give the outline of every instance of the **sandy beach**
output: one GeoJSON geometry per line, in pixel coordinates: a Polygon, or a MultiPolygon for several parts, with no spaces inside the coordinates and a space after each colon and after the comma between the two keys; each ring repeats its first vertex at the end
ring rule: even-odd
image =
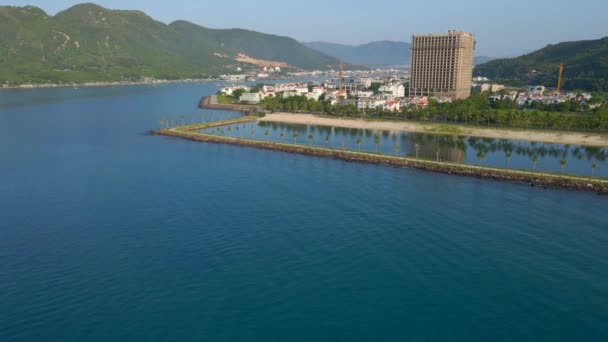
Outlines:
{"type": "Polygon", "coordinates": [[[400,131],[461,135],[501,139],[520,140],[541,142],[604,147],[608,147],[608,136],[599,134],[589,133],[538,131],[531,130],[482,128],[453,125],[443,125],[439,123],[428,123],[428,124],[412,122],[372,121],[353,119],[332,118],[309,114],[272,113],[265,116],[259,121],[328,126],[348,128],[377,130],[400,131]]]}

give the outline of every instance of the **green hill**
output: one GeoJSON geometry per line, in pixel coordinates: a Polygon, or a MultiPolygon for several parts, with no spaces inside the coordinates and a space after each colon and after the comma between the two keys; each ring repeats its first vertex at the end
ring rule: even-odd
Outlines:
{"type": "Polygon", "coordinates": [[[180,20],[169,25],[156,21],[140,11],[109,10],[94,4],[80,4],[51,17],[37,7],[18,7],[0,6],[0,84],[47,83],[130,80],[137,80],[143,77],[170,79],[203,77],[225,73],[236,72],[237,66],[246,69],[256,69],[263,65],[276,65],[294,69],[326,69],[328,65],[337,64],[338,60],[306,47],[290,38],[236,29],[209,29],[180,20]]]}
{"type": "Polygon", "coordinates": [[[541,84],[549,86],[555,86],[557,82],[558,64],[562,63],[564,67],[564,89],[581,89],[601,91],[608,91],[608,37],[596,40],[566,42],[548,46],[537,51],[515,58],[494,60],[476,67],[474,73],[478,76],[484,76],[502,80],[516,84],[541,84]]]}

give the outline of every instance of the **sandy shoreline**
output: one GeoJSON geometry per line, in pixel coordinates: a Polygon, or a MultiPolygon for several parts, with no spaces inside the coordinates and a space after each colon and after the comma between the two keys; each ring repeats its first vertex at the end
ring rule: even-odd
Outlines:
{"type": "Polygon", "coordinates": [[[328,118],[310,114],[273,113],[261,118],[260,121],[299,124],[330,126],[348,128],[377,130],[400,131],[460,135],[501,139],[520,140],[541,142],[604,147],[608,147],[608,136],[594,133],[558,132],[526,130],[492,129],[494,128],[480,128],[455,125],[452,127],[459,130],[456,132],[443,132],[439,129],[442,125],[438,123],[394,122],[386,121],[370,121],[354,119],[328,118]]]}

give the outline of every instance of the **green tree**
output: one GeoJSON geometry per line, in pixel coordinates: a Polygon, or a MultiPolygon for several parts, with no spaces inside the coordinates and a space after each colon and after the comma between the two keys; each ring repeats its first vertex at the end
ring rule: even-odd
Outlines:
{"type": "Polygon", "coordinates": [[[535,172],[536,170],[537,165],[539,158],[538,154],[533,154],[531,158],[533,165],[532,172],[535,172]]]}
{"type": "Polygon", "coordinates": [[[380,141],[380,136],[377,132],[374,136],[374,142],[376,149],[376,153],[378,153],[380,141]]]}
{"type": "Polygon", "coordinates": [[[567,160],[564,158],[563,157],[560,161],[561,171],[562,175],[564,172],[564,170],[567,164],[567,160]]]}
{"type": "Polygon", "coordinates": [[[361,145],[362,141],[361,136],[358,136],[356,142],[358,146],[358,150],[361,151],[361,145]]]}
{"type": "Polygon", "coordinates": [[[297,144],[297,139],[299,135],[300,134],[296,131],[295,130],[293,134],[292,135],[292,136],[294,140],[294,144],[297,144]]]}
{"type": "Polygon", "coordinates": [[[595,177],[595,171],[597,167],[597,164],[596,163],[592,163],[591,166],[591,173],[592,177],[595,177]]]}
{"type": "Polygon", "coordinates": [[[312,145],[314,140],[314,138],[313,134],[309,134],[307,137],[308,140],[310,145],[312,145]]]}
{"type": "Polygon", "coordinates": [[[480,166],[481,164],[482,166],[482,163],[486,155],[484,151],[483,150],[479,150],[477,154],[477,158],[480,166]]]}
{"type": "Polygon", "coordinates": [[[510,150],[506,150],[505,153],[505,157],[506,161],[505,166],[507,169],[509,166],[510,161],[512,158],[512,151],[510,150]]]}

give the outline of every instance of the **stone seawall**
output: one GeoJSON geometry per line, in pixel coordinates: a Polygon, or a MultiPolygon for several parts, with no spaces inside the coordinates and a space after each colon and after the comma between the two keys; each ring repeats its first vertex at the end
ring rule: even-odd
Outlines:
{"type": "Polygon", "coordinates": [[[608,195],[608,180],[547,173],[495,168],[480,166],[421,160],[411,158],[360,152],[294,144],[270,142],[197,133],[192,131],[198,129],[224,125],[243,121],[238,119],[215,124],[210,124],[192,129],[186,127],[157,130],[153,132],[155,134],[176,137],[201,142],[228,144],[318,157],[337,159],[345,161],[415,169],[442,173],[450,175],[456,175],[495,180],[499,181],[526,184],[530,186],[548,189],[567,189],[581,191],[588,191],[603,195],[608,195]]]}
{"type": "Polygon", "coordinates": [[[204,109],[224,110],[240,112],[246,115],[253,115],[261,109],[257,107],[250,105],[244,105],[222,104],[217,103],[217,95],[211,95],[202,98],[199,103],[199,108],[204,109]]]}

